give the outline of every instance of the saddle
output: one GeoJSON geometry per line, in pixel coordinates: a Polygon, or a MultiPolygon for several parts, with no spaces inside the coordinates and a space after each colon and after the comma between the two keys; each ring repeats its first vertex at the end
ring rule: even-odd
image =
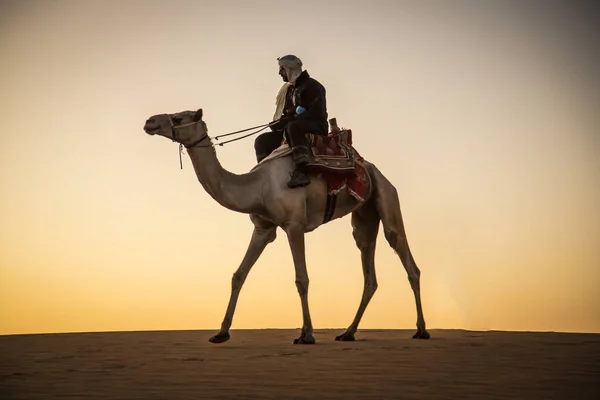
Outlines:
{"type": "Polygon", "coordinates": [[[343,174],[353,174],[355,170],[357,161],[363,161],[360,155],[352,145],[352,131],[349,129],[341,129],[343,130],[330,131],[327,136],[323,135],[308,134],[307,137],[311,146],[310,159],[307,165],[307,169],[314,169],[334,171],[343,174]]]}
{"type": "MultiPolygon", "coordinates": [[[[312,170],[331,171],[342,175],[353,174],[358,164],[364,159],[352,145],[352,131],[349,129],[337,129],[330,132],[326,135],[306,134],[310,145],[308,169],[312,170]]],[[[265,163],[277,158],[288,156],[293,151],[284,137],[282,144],[269,155],[259,162],[253,169],[265,163]]]]}
{"type": "MultiPolygon", "coordinates": [[[[309,161],[306,167],[308,171],[316,172],[327,182],[327,199],[323,223],[330,221],[335,211],[337,195],[344,189],[359,202],[364,202],[368,193],[370,179],[363,164],[364,159],[352,145],[352,130],[338,128],[336,121],[333,117],[330,121],[331,129],[327,135],[306,134],[311,148],[309,152],[309,161]]],[[[274,159],[291,155],[292,149],[284,138],[283,143],[268,156],[259,162],[252,170],[274,159]]]]}

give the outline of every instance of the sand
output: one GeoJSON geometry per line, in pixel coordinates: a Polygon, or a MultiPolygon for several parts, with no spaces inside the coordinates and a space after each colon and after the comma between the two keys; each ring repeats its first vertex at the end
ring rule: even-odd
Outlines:
{"type": "Polygon", "coordinates": [[[17,399],[338,399],[600,399],[600,334],[485,332],[454,330],[431,330],[431,340],[411,340],[412,331],[396,330],[359,330],[356,342],[335,342],[333,338],[340,330],[316,330],[317,345],[291,345],[292,340],[298,335],[298,330],[234,330],[230,341],[219,346],[206,341],[214,331],[165,331],[90,333],[0,336],[0,396],[2,400],[17,399]]]}

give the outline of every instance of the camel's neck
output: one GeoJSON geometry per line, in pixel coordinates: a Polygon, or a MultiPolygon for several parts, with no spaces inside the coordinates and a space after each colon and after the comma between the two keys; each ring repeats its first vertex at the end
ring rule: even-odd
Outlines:
{"type": "Polygon", "coordinates": [[[243,213],[254,213],[259,211],[261,194],[259,192],[261,187],[258,181],[257,173],[252,173],[237,175],[225,170],[221,165],[217,158],[215,151],[210,147],[193,147],[186,150],[190,157],[199,181],[208,193],[221,205],[231,210],[243,213]]]}

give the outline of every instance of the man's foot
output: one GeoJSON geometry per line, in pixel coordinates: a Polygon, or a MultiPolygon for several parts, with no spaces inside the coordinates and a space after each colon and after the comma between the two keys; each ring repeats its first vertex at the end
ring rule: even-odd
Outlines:
{"type": "Polygon", "coordinates": [[[310,182],[310,180],[306,174],[302,171],[298,169],[295,169],[292,174],[291,177],[290,181],[288,183],[288,187],[292,188],[301,187],[308,185],[310,182]]]}

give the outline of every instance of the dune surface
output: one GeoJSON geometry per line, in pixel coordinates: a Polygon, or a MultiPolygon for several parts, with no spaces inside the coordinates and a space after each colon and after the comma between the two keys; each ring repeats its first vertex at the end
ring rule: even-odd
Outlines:
{"type": "Polygon", "coordinates": [[[158,331],[16,335],[0,336],[0,398],[5,399],[250,399],[600,399],[600,334],[549,333],[445,330],[431,330],[431,340],[411,340],[412,330],[360,330],[356,342],[337,342],[333,340],[340,330],[319,330],[315,332],[317,345],[293,345],[292,340],[299,335],[299,330],[233,330],[231,341],[217,345],[206,341],[215,331],[158,331]]]}

